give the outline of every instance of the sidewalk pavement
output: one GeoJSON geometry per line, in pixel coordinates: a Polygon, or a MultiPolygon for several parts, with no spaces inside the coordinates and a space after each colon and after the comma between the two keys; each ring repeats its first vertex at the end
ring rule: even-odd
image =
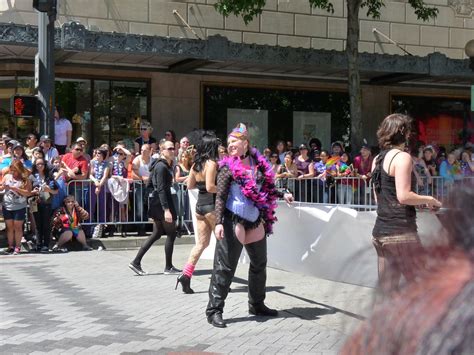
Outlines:
{"type": "MultiPolygon", "coordinates": [[[[169,353],[276,354],[336,354],[351,331],[368,312],[373,296],[373,289],[328,281],[268,268],[267,304],[280,310],[279,318],[248,316],[246,285],[248,265],[239,265],[225,308],[224,316],[229,326],[223,330],[208,325],[204,312],[208,299],[207,293],[212,266],[211,260],[200,260],[191,284],[196,293],[191,295],[183,294],[179,288],[175,291],[176,275],[162,275],[164,264],[163,245],[152,248],[143,260],[142,267],[150,273],[146,276],[137,276],[127,267],[137,250],[74,252],[63,254],[30,254],[0,257],[0,307],[0,353],[66,354],[165,354],[169,353]]],[[[192,246],[184,244],[175,246],[174,265],[180,269],[185,263],[192,246]]]]}

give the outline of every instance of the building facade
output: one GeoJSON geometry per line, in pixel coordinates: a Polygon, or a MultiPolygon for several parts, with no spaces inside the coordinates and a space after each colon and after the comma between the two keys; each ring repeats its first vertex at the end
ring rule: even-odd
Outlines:
{"type": "MultiPolygon", "coordinates": [[[[310,8],[308,0],[268,0],[262,14],[246,26],[239,17],[225,18],[214,10],[215,1],[107,0],[59,0],[56,43],[56,98],[74,124],[74,136],[87,136],[94,146],[103,142],[111,143],[124,138],[131,140],[137,135],[140,119],[150,120],[155,130],[154,135],[159,139],[167,129],[174,129],[179,137],[196,128],[210,128],[222,136],[238,119],[251,123],[258,146],[272,145],[277,139],[290,140],[297,144],[316,136],[327,146],[331,141],[348,139],[350,120],[347,90],[347,66],[344,52],[346,33],[346,9],[342,0],[334,0],[334,14],[310,8]]],[[[416,116],[420,139],[448,146],[464,143],[474,138],[470,133],[474,128],[470,108],[470,86],[474,81],[474,76],[464,52],[465,43],[474,38],[474,0],[427,0],[440,10],[437,19],[425,23],[417,19],[408,1],[387,1],[380,20],[369,19],[361,9],[361,40],[359,44],[363,98],[363,133],[371,144],[375,144],[375,130],[382,118],[392,111],[406,112],[416,116]]],[[[30,0],[9,0],[0,5],[0,108],[6,118],[12,93],[34,93],[33,76],[33,59],[36,52],[35,26],[38,20],[30,0]]],[[[36,125],[31,119],[13,123],[18,134],[36,125]]]]}

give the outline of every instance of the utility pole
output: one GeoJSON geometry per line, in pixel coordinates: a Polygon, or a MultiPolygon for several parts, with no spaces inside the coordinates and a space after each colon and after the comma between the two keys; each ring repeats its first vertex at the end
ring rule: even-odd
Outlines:
{"type": "Polygon", "coordinates": [[[57,0],[33,0],[33,6],[38,12],[38,52],[35,58],[35,88],[38,89],[38,98],[40,109],[40,133],[49,135],[54,140],[54,127],[55,89],[54,56],[54,48],[55,34],[54,23],[56,19],[57,11],[57,0]]]}

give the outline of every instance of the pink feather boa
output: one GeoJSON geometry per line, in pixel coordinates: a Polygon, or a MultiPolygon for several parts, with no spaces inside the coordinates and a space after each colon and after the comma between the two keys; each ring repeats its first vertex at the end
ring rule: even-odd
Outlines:
{"type": "Polygon", "coordinates": [[[227,166],[230,170],[233,176],[234,181],[239,184],[243,195],[253,202],[259,210],[264,222],[264,226],[266,234],[271,234],[273,230],[273,225],[277,220],[275,213],[278,195],[274,183],[274,173],[270,165],[264,157],[253,147],[249,155],[257,162],[257,168],[263,175],[262,187],[258,189],[256,179],[253,178],[244,167],[239,157],[226,157],[219,161],[219,167],[227,166]]]}

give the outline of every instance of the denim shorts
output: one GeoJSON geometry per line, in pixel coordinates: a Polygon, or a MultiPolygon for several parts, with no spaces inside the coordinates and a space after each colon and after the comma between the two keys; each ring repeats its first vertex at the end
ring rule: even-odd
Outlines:
{"type": "Polygon", "coordinates": [[[26,208],[22,208],[17,210],[12,210],[14,211],[7,210],[3,205],[2,210],[4,220],[10,220],[21,221],[25,220],[26,214],[26,208]]]}

